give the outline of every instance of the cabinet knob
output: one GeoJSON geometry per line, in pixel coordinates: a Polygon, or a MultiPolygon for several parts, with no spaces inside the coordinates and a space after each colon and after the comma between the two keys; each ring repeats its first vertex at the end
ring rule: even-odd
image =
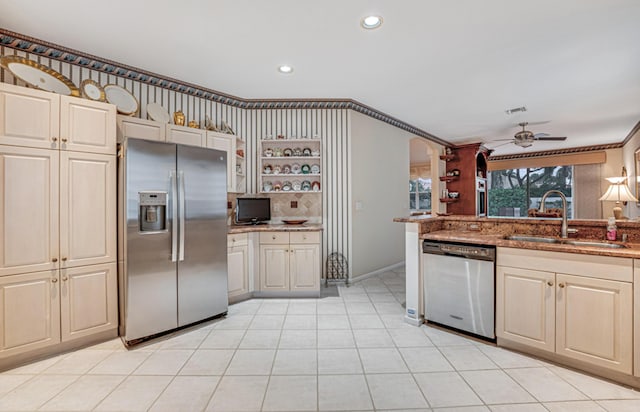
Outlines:
{"type": "Polygon", "coordinates": [[[51,259],[52,262],[55,263],[59,260],[58,259],[54,257],[54,258],[51,259]]]}
{"type": "Polygon", "coordinates": [[[57,283],[58,281],[58,279],[56,278],[52,278],[51,281],[53,283],[57,283]]]}
{"type": "Polygon", "coordinates": [[[273,234],[272,239],[275,240],[276,238],[275,234],[274,236],[273,234]]]}
{"type": "Polygon", "coordinates": [[[62,138],[61,140],[64,144],[65,142],[66,144],[67,140],[66,138],[62,138]]]}
{"type": "Polygon", "coordinates": [[[53,137],[51,138],[52,142],[57,142],[58,138],[57,140],[57,137],[53,137]]]}
{"type": "Polygon", "coordinates": [[[564,288],[566,286],[562,283],[560,283],[557,285],[561,288],[564,288]]]}
{"type": "Polygon", "coordinates": [[[303,235],[303,240],[306,240],[307,239],[306,235],[303,235]]]}
{"type": "Polygon", "coordinates": [[[67,276],[63,276],[62,279],[62,281],[67,281],[68,279],[68,277],[67,276]]]}
{"type": "Polygon", "coordinates": [[[62,259],[60,260],[64,261],[62,262],[67,261],[67,257],[62,257],[62,259]]]}
{"type": "Polygon", "coordinates": [[[547,282],[548,286],[552,286],[555,284],[551,281],[549,281],[547,282]]]}

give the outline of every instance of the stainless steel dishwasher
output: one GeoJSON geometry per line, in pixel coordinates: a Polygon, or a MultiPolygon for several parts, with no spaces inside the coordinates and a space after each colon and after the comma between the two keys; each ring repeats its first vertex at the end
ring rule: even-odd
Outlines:
{"type": "Polygon", "coordinates": [[[429,241],[425,240],[423,244],[423,261],[425,309],[425,320],[430,321],[491,339],[495,339],[495,247],[429,241]]]}

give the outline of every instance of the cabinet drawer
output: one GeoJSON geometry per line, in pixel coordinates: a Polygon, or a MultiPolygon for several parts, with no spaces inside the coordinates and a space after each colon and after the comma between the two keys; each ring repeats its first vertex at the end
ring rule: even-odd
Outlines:
{"type": "Polygon", "coordinates": [[[260,235],[260,244],[289,244],[289,232],[261,232],[260,235]]]}
{"type": "Polygon", "coordinates": [[[228,247],[240,246],[249,244],[248,243],[248,234],[244,233],[239,233],[241,234],[228,234],[228,247]]]}
{"type": "Polygon", "coordinates": [[[302,232],[290,232],[290,243],[295,244],[320,244],[320,232],[308,232],[304,231],[302,232]]]}

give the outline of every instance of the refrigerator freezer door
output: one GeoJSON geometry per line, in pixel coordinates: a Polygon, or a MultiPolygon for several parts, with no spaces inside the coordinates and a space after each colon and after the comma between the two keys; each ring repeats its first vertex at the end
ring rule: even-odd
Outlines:
{"type": "Polygon", "coordinates": [[[179,251],[178,270],[178,324],[182,326],[226,312],[228,304],[227,291],[227,204],[226,153],[221,151],[182,145],[178,145],[178,161],[177,161],[179,193],[184,193],[184,200],[178,203],[185,206],[179,212],[179,220],[182,225],[179,237],[179,244],[185,246],[179,251]]]}
{"type": "Polygon", "coordinates": [[[121,299],[124,299],[124,340],[130,341],[172,329],[177,328],[177,315],[176,262],[172,262],[172,232],[177,225],[172,218],[176,194],[172,184],[172,178],[175,174],[176,154],[176,145],[133,139],[127,139],[124,155],[126,181],[125,185],[126,229],[126,254],[121,299]],[[167,197],[165,212],[166,225],[164,230],[144,232],[140,230],[141,215],[139,201],[141,192],[165,192],[167,197]]]}

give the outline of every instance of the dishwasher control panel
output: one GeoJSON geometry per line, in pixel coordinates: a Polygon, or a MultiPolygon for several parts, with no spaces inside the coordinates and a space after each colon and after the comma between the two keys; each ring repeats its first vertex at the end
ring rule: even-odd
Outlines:
{"type": "Polygon", "coordinates": [[[423,253],[426,253],[442,255],[449,255],[463,257],[473,259],[487,260],[491,261],[495,260],[495,247],[491,246],[484,246],[460,244],[437,242],[426,240],[423,243],[423,253]]]}

